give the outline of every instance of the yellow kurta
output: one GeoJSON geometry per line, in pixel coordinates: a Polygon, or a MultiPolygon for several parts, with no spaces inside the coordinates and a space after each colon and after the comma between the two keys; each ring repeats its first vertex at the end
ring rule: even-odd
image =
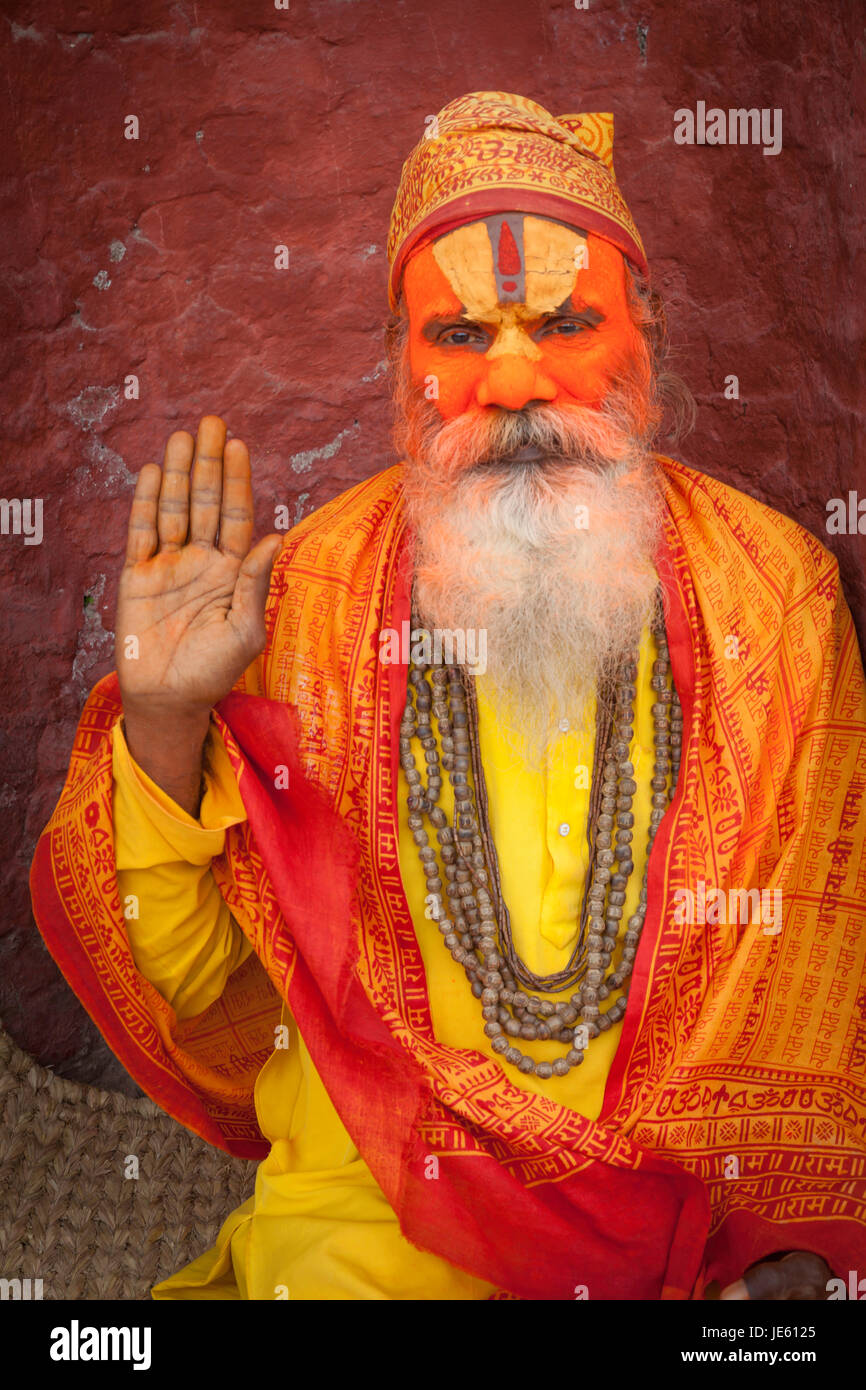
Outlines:
{"type": "MultiPolygon", "coordinates": [[[[290,1047],[277,1048],[256,1079],[255,1102],[259,1126],[273,1147],[259,1167],[254,1195],[226,1220],[215,1248],[153,1290],[154,1298],[485,1299],[494,1288],[407,1242],[393,1212],[339,1118],[286,1009],[290,1047]]],[[[137,966],[184,1020],[198,1015],[214,1001],[251,948],[224,903],[210,872],[210,859],[222,852],[226,827],[246,818],[230,760],[213,724],[209,737],[210,767],[198,822],[186,814],[131,760],[119,720],[113,730],[114,817],[119,891],[128,906],[130,946],[137,966]]],[[[543,769],[530,766],[515,739],[503,737],[482,676],[477,678],[479,737],[503,888],[511,917],[515,950],[534,973],[547,974],[564,967],[573,948],[588,859],[586,828],[594,747],[595,709],[587,708],[577,726],[563,730],[543,769]]],[[[440,1041],[494,1056],[479,1005],[425,907],[426,884],[407,823],[405,779],[401,770],[399,788],[399,860],[407,901],[423,956],[434,1028],[440,1041]]],[[[634,863],[620,930],[636,907],[645,862],[653,755],[652,642],[646,631],[641,645],[632,759],[639,788],[634,800],[634,863]]],[[[548,1095],[590,1119],[597,1119],[622,1023],[592,1040],[581,1066],[546,1082],[507,1067],[512,1080],[525,1089],[548,1095]]],[[[537,1061],[562,1055],[562,1043],[517,1041],[537,1061]]],[[[446,775],[441,804],[451,818],[454,804],[446,775]]]]}

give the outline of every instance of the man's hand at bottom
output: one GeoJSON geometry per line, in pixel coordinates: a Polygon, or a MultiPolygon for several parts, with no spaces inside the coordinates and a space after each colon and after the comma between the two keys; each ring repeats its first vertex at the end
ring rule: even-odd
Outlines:
{"type": "Polygon", "coordinates": [[[832,1270],[823,1258],[813,1253],[797,1251],[785,1255],[780,1259],[763,1261],[750,1267],[741,1278],[723,1289],[720,1295],[720,1300],[777,1301],[795,1300],[806,1301],[827,1300],[827,1283],[833,1276],[832,1270]]]}

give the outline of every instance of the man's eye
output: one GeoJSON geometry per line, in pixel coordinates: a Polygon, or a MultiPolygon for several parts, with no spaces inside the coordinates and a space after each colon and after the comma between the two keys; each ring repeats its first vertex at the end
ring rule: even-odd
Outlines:
{"type": "Polygon", "coordinates": [[[588,325],[580,321],[574,320],[563,320],[561,321],[555,321],[546,325],[544,331],[545,334],[551,333],[562,336],[575,336],[583,332],[587,329],[588,325]]]}
{"type": "Polygon", "coordinates": [[[477,340],[478,335],[466,328],[455,328],[442,331],[437,340],[440,343],[445,343],[455,345],[466,345],[477,340]]]}

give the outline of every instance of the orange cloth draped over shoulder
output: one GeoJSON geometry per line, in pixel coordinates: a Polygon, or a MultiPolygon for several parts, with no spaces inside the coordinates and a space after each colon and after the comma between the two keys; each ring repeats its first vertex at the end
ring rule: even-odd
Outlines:
{"type": "Polygon", "coordinates": [[[412,545],[401,503],[401,467],[376,474],[315,512],[292,531],[274,570],[268,604],[266,651],[215,711],[248,813],[212,866],[221,891],[254,950],[207,1013],[183,1023],[134,967],[114,875],[111,726],[120,710],[116,675],[100,681],[83,710],[65,789],[38,846],[32,873],[34,909],[46,943],[111,1046],[147,1094],[189,1128],[237,1155],[265,1155],[252,1104],[255,1076],[270,1053],[284,998],[334,1105],[411,1241],[517,1297],[568,1299],[584,1284],[595,1298],[681,1298],[699,1295],[706,1279],[732,1280],[760,1256],[781,1249],[815,1249],[838,1271],[862,1266],[866,1215],[866,928],[866,699],[861,661],[833,556],[794,522],[717,481],[661,458],[666,504],[665,534],[658,556],[674,676],[684,712],[684,753],[676,795],[659,829],[649,861],[648,909],[623,1030],[597,1122],[526,1091],[489,1056],[436,1042],[422,964],[399,873],[397,813],[398,727],[405,700],[406,666],[379,662],[379,632],[408,622],[412,545]],[[781,928],[751,919],[731,926],[678,910],[701,886],[781,893],[781,928]],[[438,1156],[438,1182],[424,1180],[430,1154],[438,1156]],[[289,769],[289,789],[274,788],[279,766],[289,769]]]}

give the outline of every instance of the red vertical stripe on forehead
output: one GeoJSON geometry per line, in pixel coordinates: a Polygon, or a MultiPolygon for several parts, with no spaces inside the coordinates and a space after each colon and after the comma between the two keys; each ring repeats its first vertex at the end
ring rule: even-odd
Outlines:
{"type": "Polygon", "coordinates": [[[502,221],[498,249],[498,268],[500,275],[519,275],[521,268],[520,255],[512,232],[507,222],[502,221]]]}

